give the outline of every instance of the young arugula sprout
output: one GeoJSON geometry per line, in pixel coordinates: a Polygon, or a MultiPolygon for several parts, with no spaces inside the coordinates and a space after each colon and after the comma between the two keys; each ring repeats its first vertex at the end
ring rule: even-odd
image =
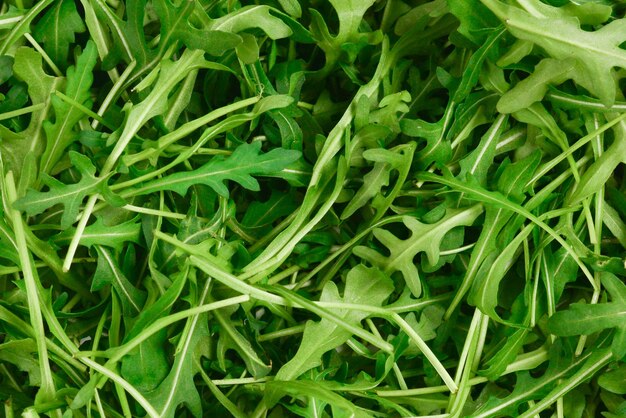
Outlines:
{"type": "Polygon", "coordinates": [[[617,2],[554,0],[337,0],[219,1],[197,0],[6,0],[0,4],[0,393],[4,416],[93,417],[374,417],[623,416],[626,410],[626,264],[625,99],[622,89],[626,67],[624,8],[617,2]]]}

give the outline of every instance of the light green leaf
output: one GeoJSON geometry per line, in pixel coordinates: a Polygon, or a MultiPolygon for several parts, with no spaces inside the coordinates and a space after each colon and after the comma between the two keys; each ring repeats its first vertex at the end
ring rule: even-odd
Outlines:
{"type": "Polygon", "coordinates": [[[194,417],[202,417],[201,399],[194,381],[193,357],[199,342],[208,335],[206,315],[196,315],[188,320],[178,345],[175,360],[167,376],[156,389],[146,394],[147,398],[158,412],[160,417],[167,418],[172,418],[176,416],[176,410],[180,404],[185,404],[194,417]]]}
{"type": "Polygon", "coordinates": [[[246,368],[253,377],[261,378],[267,375],[271,371],[272,367],[262,360],[254,349],[250,341],[243,336],[234,326],[231,320],[231,316],[238,307],[230,307],[214,311],[213,314],[217,320],[220,326],[220,334],[217,348],[218,352],[218,360],[222,368],[227,369],[224,361],[226,351],[231,349],[236,351],[246,364],[246,368]]]}
{"type": "Polygon", "coordinates": [[[69,49],[71,44],[75,42],[75,33],[81,33],[86,30],[85,26],[76,8],[74,0],[58,0],[54,7],[50,8],[42,18],[38,22],[33,33],[36,39],[43,44],[48,54],[54,63],[62,70],[66,69],[69,49]]]}
{"type": "MultiPolygon", "coordinates": [[[[100,245],[115,249],[116,251],[120,251],[130,242],[139,243],[139,239],[141,230],[141,224],[137,222],[138,217],[116,225],[105,225],[103,218],[99,217],[94,223],[86,227],[84,231],[81,235],[80,244],[89,247],[96,245],[100,245]]],[[[54,244],[63,246],[69,244],[75,232],[75,228],[71,228],[64,231],[53,238],[54,244]]]]}
{"type": "Polygon", "coordinates": [[[95,247],[98,257],[96,271],[93,278],[91,290],[96,291],[107,285],[112,285],[121,301],[124,316],[133,317],[137,316],[141,311],[146,298],[145,292],[139,290],[127,279],[121,270],[115,257],[106,248],[99,246],[95,247]]]}
{"type": "MultiPolygon", "coordinates": [[[[319,322],[307,322],[300,346],[294,357],[277,372],[275,380],[293,380],[308,370],[319,365],[323,354],[345,343],[352,335],[349,331],[326,319],[323,319],[319,322]]],[[[379,306],[387,299],[393,290],[393,285],[390,279],[378,269],[358,265],[348,272],[343,298],[340,296],[336,285],[332,282],[328,282],[323,289],[320,301],[329,302],[360,304],[379,306]]],[[[361,321],[367,317],[368,313],[352,310],[333,309],[332,311],[349,324],[359,326],[361,321]]]]}
{"type": "Polygon", "coordinates": [[[500,99],[497,106],[499,112],[504,113],[513,113],[522,109],[525,109],[534,103],[542,100],[548,90],[550,84],[558,85],[569,79],[575,78],[577,73],[581,70],[577,66],[577,62],[572,59],[559,60],[550,58],[546,58],[536,65],[534,70],[528,77],[516,84],[514,88],[505,93],[500,99]]]}
{"type": "Polygon", "coordinates": [[[624,384],[626,381],[626,365],[622,364],[621,366],[616,369],[603,374],[599,377],[598,381],[598,385],[604,389],[614,393],[623,395],[626,394],[626,385],[624,384]]]}
{"type": "MultiPolygon", "coordinates": [[[[57,96],[52,96],[51,100],[55,115],[54,123],[47,122],[43,124],[46,135],[46,148],[42,156],[40,167],[40,175],[47,174],[53,174],[54,167],[65,152],[66,148],[76,139],[75,126],[85,116],[81,109],[75,107],[62,100],[57,96]]],[[[67,82],[64,93],[68,97],[76,102],[85,105],[87,109],[91,107],[90,90],[93,80],[93,70],[96,64],[98,56],[95,44],[91,41],[86,44],[85,49],[78,59],[75,67],[71,66],[67,71],[67,82]]]]}
{"type": "Polygon", "coordinates": [[[222,181],[229,180],[235,181],[245,188],[251,190],[259,190],[259,183],[251,176],[256,175],[275,175],[288,165],[300,158],[300,152],[291,150],[275,149],[267,153],[261,154],[261,142],[256,141],[249,144],[242,144],[227,158],[215,157],[209,162],[197,169],[192,171],[173,174],[160,179],[149,182],[134,192],[134,194],[145,194],[163,190],[171,190],[181,195],[185,195],[189,187],[199,184],[203,184],[210,187],[222,196],[228,196],[228,189],[222,181]]]}
{"type": "Polygon", "coordinates": [[[461,170],[458,176],[459,179],[465,179],[467,175],[473,176],[481,185],[485,185],[487,177],[487,173],[493,162],[493,158],[495,157],[496,147],[500,137],[506,127],[507,119],[506,115],[500,115],[494,122],[482,137],[478,146],[463,159],[460,162],[461,170]]]}
{"type": "Polygon", "coordinates": [[[260,28],[272,39],[280,39],[290,36],[292,33],[291,29],[281,20],[271,14],[272,8],[266,5],[258,5],[256,6],[245,6],[221,18],[216,19],[211,22],[209,26],[210,30],[236,33],[253,28],[260,28]]]}
{"type": "Polygon", "coordinates": [[[29,384],[33,386],[41,386],[41,376],[38,359],[32,355],[37,352],[36,342],[32,339],[28,338],[28,339],[8,341],[0,345],[0,361],[4,364],[10,363],[16,366],[20,370],[28,373],[29,384]]]}
{"type": "Polygon", "coordinates": [[[15,207],[20,210],[25,211],[29,217],[38,214],[53,206],[60,204],[65,207],[61,220],[61,225],[66,228],[70,226],[75,221],[80,209],[80,205],[86,196],[100,192],[105,193],[106,183],[106,178],[100,178],[95,176],[96,169],[89,158],[70,150],[69,156],[72,163],[81,175],[81,180],[73,184],[67,185],[50,176],[44,175],[42,180],[49,187],[49,191],[41,192],[30,189],[25,196],[15,202],[15,207]]]}
{"type": "Polygon", "coordinates": [[[481,205],[476,205],[469,208],[459,209],[446,209],[446,215],[440,220],[432,224],[424,224],[409,216],[403,216],[403,222],[412,235],[407,239],[403,240],[396,237],[390,231],[379,228],[374,230],[374,236],[389,250],[390,255],[386,256],[373,249],[363,246],[358,246],[353,249],[354,254],[368,261],[389,275],[397,271],[401,272],[407,285],[415,296],[419,297],[421,293],[421,284],[418,271],[413,261],[415,256],[421,252],[425,252],[431,265],[436,264],[439,258],[439,247],[444,236],[454,228],[471,225],[478,216],[482,213],[483,209],[481,205]]]}
{"type": "Polygon", "coordinates": [[[534,225],[530,224],[517,234],[513,240],[496,254],[492,253],[488,254],[485,262],[478,272],[471,292],[468,297],[468,301],[473,305],[477,307],[495,321],[504,322],[496,312],[496,308],[498,305],[498,295],[501,282],[508,271],[516,260],[519,253],[518,251],[523,242],[533,230],[534,225]]]}
{"type": "Polygon", "coordinates": [[[533,14],[520,8],[505,4],[497,0],[481,0],[485,5],[502,20],[511,34],[519,39],[531,41],[546,51],[552,57],[560,60],[574,59],[582,71],[575,74],[575,81],[597,96],[608,108],[615,102],[615,88],[614,67],[626,68],[626,52],[619,45],[626,40],[626,21],[618,19],[595,31],[586,31],[581,29],[579,20],[564,13],[560,9],[535,0],[526,1],[533,7],[533,14]]]}
{"type": "Polygon", "coordinates": [[[548,327],[553,334],[561,336],[582,335],[589,335],[604,329],[617,327],[624,328],[624,322],[626,319],[626,285],[614,275],[605,271],[602,275],[602,282],[611,291],[612,302],[591,304],[579,303],[573,303],[568,309],[558,312],[551,316],[548,322],[548,327]]]}
{"type": "Polygon", "coordinates": [[[375,2],[375,0],[329,0],[337,13],[339,24],[339,32],[336,38],[337,43],[342,43],[348,40],[349,38],[358,34],[358,30],[365,13],[375,2]]]}
{"type": "MultiPolygon", "coordinates": [[[[122,359],[121,364],[121,372],[123,377],[144,393],[155,389],[169,373],[169,366],[165,350],[163,348],[167,338],[167,331],[163,329],[150,337],[122,359]]],[[[188,268],[173,277],[172,285],[149,306],[145,306],[126,335],[124,341],[126,343],[139,335],[155,321],[169,313],[173,306],[180,296],[187,281],[188,268]]]]}
{"type": "Polygon", "coordinates": [[[414,145],[396,147],[391,150],[386,150],[382,148],[378,148],[366,150],[362,154],[365,160],[374,162],[374,168],[363,176],[363,183],[346,206],[340,216],[341,219],[347,219],[359,209],[366,205],[371,199],[388,201],[379,208],[375,201],[371,202],[381,217],[395,195],[403,185],[409,172],[413,156],[414,145]],[[398,174],[396,185],[392,191],[388,192],[386,197],[383,192],[383,188],[389,185],[389,179],[392,171],[396,170],[398,174]]]}
{"type": "Polygon", "coordinates": [[[14,172],[18,178],[24,163],[27,154],[32,152],[38,159],[41,155],[45,148],[45,135],[42,127],[47,120],[51,103],[52,92],[56,89],[60,89],[64,79],[50,76],[44,72],[41,55],[32,48],[22,47],[16,50],[13,68],[13,74],[28,84],[28,93],[33,105],[43,105],[42,108],[32,113],[30,122],[26,130],[15,134],[0,124],[0,137],[2,137],[0,148],[6,169],[14,172]]]}

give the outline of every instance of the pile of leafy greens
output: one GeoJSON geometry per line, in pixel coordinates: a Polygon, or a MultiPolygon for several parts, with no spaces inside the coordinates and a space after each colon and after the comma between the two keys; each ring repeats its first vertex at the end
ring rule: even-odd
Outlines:
{"type": "Polygon", "coordinates": [[[0,407],[5,417],[274,417],[622,417],[626,416],[626,184],[623,165],[626,160],[626,17],[626,3],[606,0],[100,0],[5,0],[0,6],[0,407]]]}

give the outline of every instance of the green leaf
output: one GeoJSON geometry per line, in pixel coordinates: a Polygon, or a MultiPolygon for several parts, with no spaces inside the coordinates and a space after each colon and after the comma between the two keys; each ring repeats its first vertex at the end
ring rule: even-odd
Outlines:
{"type": "Polygon", "coordinates": [[[422,286],[418,271],[413,261],[415,256],[421,252],[425,252],[431,265],[437,264],[439,256],[441,241],[452,229],[462,226],[470,226],[483,210],[482,205],[476,205],[469,208],[461,209],[447,209],[444,217],[437,222],[430,224],[424,224],[409,216],[404,216],[402,222],[412,235],[406,240],[395,237],[391,231],[379,228],[373,230],[374,236],[389,250],[390,256],[384,256],[374,249],[363,246],[358,246],[353,249],[354,254],[373,264],[387,274],[391,274],[397,271],[401,272],[407,285],[416,297],[420,296],[422,286]]]}
{"type": "MultiPolygon", "coordinates": [[[[120,253],[130,242],[135,243],[139,243],[141,226],[137,218],[132,219],[115,225],[106,225],[104,219],[99,216],[94,223],[86,227],[80,238],[80,244],[89,247],[96,245],[100,245],[112,248],[120,253]]],[[[75,228],[70,228],[52,238],[55,244],[63,246],[68,244],[75,233],[75,228]]]]}
{"type": "Polygon", "coordinates": [[[588,197],[604,186],[604,185],[620,164],[626,160],[626,139],[620,134],[611,145],[584,173],[569,199],[572,205],[577,203],[588,197]]]}
{"type": "Polygon", "coordinates": [[[145,393],[154,390],[164,379],[168,375],[170,366],[164,348],[166,346],[167,330],[161,330],[143,342],[135,349],[130,353],[124,357],[121,363],[120,373],[126,380],[139,390],[145,393]]]}
{"type": "Polygon", "coordinates": [[[266,5],[258,5],[256,6],[245,6],[226,16],[211,21],[209,26],[211,30],[236,33],[253,28],[260,28],[272,39],[280,39],[290,36],[292,32],[288,25],[271,13],[274,9],[266,5]]]}
{"type": "Polygon", "coordinates": [[[337,13],[339,24],[339,31],[336,37],[338,43],[343,43],[352,37],[357,35],[359,27],[367,10],[374,4],[375,0],[329,0],[337,13]]]}
{"type": "MultiPolygon", "coordinates": [[[[626,297],[622,297],[622,299],[613,302],[592,304],[575,303],[569,306],[567,310],[555,313],[550,319],[548,324],[550,331],[556,335],[564,336],[579,335],[588,335],[602,330],[608,328],[623,327],[626,316],[626,297]]],[[[626,284],[620,283],[615,290],[626,296],[626,284]]],[[[609,273],[603,273],[603,280],[611,280],[615,277],[609,273]]]]}
{"type": "Polygon", "coordinates": [[[514,88],[505,93],[500,99],[497,106],[499,112],[504,113],[512,113],[530,107],[533,103],[541,101],[547,92],[551,84],[558,85],[569,79],[575,78],[576,74],[580,74],[581,69],[577,67],[577,62],[572,59],[567,59],[561,60],[550,58],[546,58],[536,65],[534,70],[528,77],[516,84],[514,88]]]}
{"type": "Polygon", "coordinates": [[[250,341],[245,338],[234,326],[231,317],[237,307],[231,307],[218,310],[213,312],[221,328],[217,349],[219,353],[218,357],[221,367],[226,369],[224,361],[226,351],[232,349],[236,351],[246,364],[246,368],[250,374],[256,378],[261,378],[267,375],[272,369],[271,365],[266,364],[259,356],[256,352],[250,341]]]}
{"type": "Polygon", "coordinates": [[[41,386],[41,375],[39,365],[39,361],[32,355],[37,352],[36,342],[32,339],[27,339],[10,341],[0,344],[0,360],[5,364],[12,364],[22,371],[28,373],[29,384],[33,386],[41,386]]]}
{"type": "Polygon", "coordinates": [[[156,0],[154,4],[155,11],[159,17],[161,24],[161,40],[159,44],[160,51],[165,51],[174,41],[179,41],[190,48],[197,49],[201,49],[213,55],[220,55],[236,46],[241,42],[240,38],[227,31],[204,27],[195,27],[191,24],[190,20],[195,13],[200,13],[195,2],[187,1],[177,3],[170,0],[156,0]]]}
{"type": "Polygon", "coordinates": [[[268,228],[273,222],[280,218],[291,214],[298,206],[293,195],[289,193],[273,190],[269,199],[263,202],[257,201],[252,202],[246,211],[241,223],[244,227],[264,230],[268,228]]]}
{"type": "Polygon", "coordinates": [[[84,32],[86,28],[76,8],[74,0],[57,0],[55,6],[49,9],[43,17],[38,21],[33,34],[36,40],[42,43],[53,62],[63,71],[67,66],[68,58],[68,53],[70,46],[75,40],[75,34],[84,32]]]}
{"type": "MultiPolygon", "coordinates": [[[[67,147],[75,141],[76,135],[74,129],[78,122],[85,116],[81,109],[75,107],[62,100],[57,96],[52,96],[51,100],[55,115],[54,123],[47,122],[43,124],[46,135],[46,147],[41,159],[40,170],[40,175],[47,174],[52,174],[56,164],[63,155],[67,147]]],[[[94,42],[88,42],[83,52],[78,59],[75,67],[71,66],[67,71],[67,82],[64,93],[69,98],[89,108],[91,107],[90,96],[90,90],[93,80],[93,72],[98,56],[94,42]]]]}
{"type": "Polygon", "coordinates": [[[458,86],[454,93],[453,100],[459,103],[465,99],[471,92],[477,83],[484,63],[487,58],[496,54],[500,43],[505,33],[505,29],[501,27],[493,31],[477,51],[475,51],[469,61],[458,86]]]}
{"type": "Polygon", "coordinates": [[[498,305],[498,296],[501,282],[516,260],[519,253],[519,248],[533,230],[534,225],[531,224],[518,233],[513,240],[496,254],[491,253],[486,257],[486,261],[478,272],[471,292],[468,297],[468,301],[473,305],[477,307],[495,321],[504,322],[496,312],[496,308],[498,305]]]}
{"type": "Polygon", "coordinates": [[[114,41],[113,46],[109,54],[104,60],[103,64],[106,69],[111,68],[121,60],[129,63],[133,60],[137,61],[136,73],[133,79],[148,72],[157,65],[170,47],[180,42],[191,48],[203,50],[213,55],[221,55],[225,52],[234,48],[241,42],[241,38],[235,34],[226,32],[222,30],[212,30],[209,26],[209,19],[205,12],[197,8],[195,2],[185,1],[175,4],[168,0],[159,0],[153,2],[154,11],[160,19],[160,39],[157,47],[151,48],[148,44],[144,28],[147,0],[127,0],[126,5],[126,20],[122,19],[111,11],[104,0],[95,0],[92,4],[95,12],[98,17],[109,29],[110,34],[114,41]],[[196,13],[202,16],[199,21],[204,22],[199,26],[191,24],[190,19],[196,13]]]}
{"type": "Polygon", "coordinates": [[[482,137],[478,146],[463,159],[459,163],[462,168],[457,178],[465,179],[467,175],[473,176],[481,185],[485,185],[487,177],[487,171],[492,164],[495,153],[498,140],[506,127],[507,119],[506,115],[500,115],[487,131],[482,137]]]}
{"type": "Polygon", "coordinates": [[[148,400],[158,412],[160,417],[169,418],[176,416],[176,408],[183,403],[190,411],[194,417],[202,416],[201,399],[194,381],[193,357],[199,342],[208,335],[205,315],[191,317],[187,322],[178,345],[176,358],[167,376],[156,389],[146,394],[148,400]]]}
{"type": "Polygon", "coordinates": [[[470,416],[476,418],[484,418],[496,416],[521,416],[528,417],[533,415],[521,415],[519,411],[520,406],[529,401],[548,397],[554,391],[558,391],[562,387],[567,385],[576,386],[575,382],[579,382],[576,375],[584,374],[586,370],[595,368],[599,359],[600,365],[604,364],[604,357],[606,353],[602,350],[595,351],[591,350],[580,356],[571,358],[571,356],[560,352],[557,346],[551,350],[550,364],[543,375],[536,378],[531,376],[527,371],[519,372],[513,391],[510,395],[500,398],[491,398],[470,416]],[[570,376],[573,382],[566,381],[570,376]],[[563,379],[563,383],[559,383],[563,379]]]}
{"type": "MultiPolygon", "coordinates": [[[[121,375],[142,392],[148,392],[154,390],[168,374],[170,370],[166,353],[163,348],[166,343],[167,331],[163,329],[147,339],[122,359],[121,366],[121,375]]],[[[126,335],[124,341],[126,343],[141,334],[143,330],[160,318],[168,314],[180,296],[187,281],[187,271],[183,271],[174,278],[171,286],[151,304],[145,306],[126,335]]]]}
{"type": "Polygon", "coordinates": [[[527,1],[534,10],[532,14],[520,8],[502,3],[496,0],[481,0],[485,5],[502,20],[510,33],[519,39],[530,41],[542,48],[552,57],[560,60],[569,59],[575,60],[580,72],[571,73],[576,82],[597,96],[609,108],[615,101],[614,67],[626,68],[626,52],[619,47],[625,37],[626,23],[622,20],[616,20],[595,31],[590,32],[581,29],[579,20],[564,13],[558,8],[533,0],[527,1]]]}
{"type": "MultiPolygon", "coordinates": [[[[437,330],[442,324],[445,311],[440,305],[433,305],[425,307],[419,316],[419,322],[416,314],[412,312],[406,315],[405,320],[415,331],[419,335],[422,340],[427,341],[435,339],[437,335],[437,330]]],[[[416,345],[411,344],[407,349],[403,351],[403,355],[410,357],[419,355],[421,353],[419,349],[416,345]]]]}
{"type": "Polygon", "coordinates": [[[483,365],[487,368],[478,372],[479,374],[484,376],[493,381],[500,377],[505,371],[508,366],[515,360],[527,337],[528,329],[521,328],[514,331],[513,334],[506,338],[498,352],[488,359],[483,365]]]}
{"type": "Polygon", "coordinates": [[[26,130],[15,134],[0,124],[0,135],[1,139],[0,148],[6,169],[13,171],[18,179],[27,154],[32,152],[38,158],[45,150],[45,135],[42,127],[47,120],[51,103],[52,92],[62,86],[62,79],[50,76],[43,70],[42,56],[32,48],[22,47],[16,50],[13,68],[13,74],[28,84],[28,94],[33,105],[43,105],[42,108],[32,113],[30,122],[26,130]]]}
{"type": "Polygon", "coordinates": [[[89,158],[73,151],[70,151],[69,156],[73,166],[77,169],[81,176],[81,180],[76,183],[68,185],[63,183],[45,174],[42,179],[45,184],[49,187],[49,191],[41,192],[30,189],[25,196],[15,202],[15,207],[30,216],[42,213],[47,209],[59,204],[63,205],[65,209],[62,215],[61,222],[62,227],[67,228],[75,221],[79,213],[80,206],[85,197],[94,193],[105,193],[106,183],[106,178],[100,178],[95,176],[96,169],[89,158]]]}
{"type": "Polygon", "coordinates": [[[184,196],[190,187],[200,184],[207,185],[224,197],[228,196],[228,190],[223,181],[228,180],[235,181],[246,189],[258,191],[260,187],[253,175],[275,175],[300,157],[300,153],[292,150],[277,149],[261,154],[261,143],[256,141],[249,144],[243,144],[236,148],[232,155],[227,158],[216,157],[201,167],[193,171],[176,173],[147,183],[133,194],[145,194],[163,190],[170,190],[184,196]]]}
{"type": "Polygon", "coordinates": [[[49,6],[55,0],[43,0],[37,2],[27,13],[15,13],[13,7],[10,13],[7,13],[8,22],[3,22],[0,27],[6,26],[11,29],[8,35],[2,37],[2,43],[0,43],[0,55],[5,55],[11,48],[15,46],[26,33],[30,33],[30,26],[33,20],[49,6]]]}
{"type": "Polygon", "coordinates": [[[626,394],[626,388],[624,384],[626,381],[626,365],[622,365],[614,370],[605,373],[600,376],[598,380],[598,385],[604,389],[616,394],[620,394],[622,395],[626,394]]]}
{"type": "Polygon", "coordinates": [[[419,167],[423,168],[429,166],[432,162],[443,164],[447,163],[451,156],[452,152],[450,141],[445,138],[445,129],[451,115],[452,110],[448,109],[445,116],[435,123],[431,123],[417,119],[403,119],[400,124],[402,133],[413,138],[424,138],[427,142],[426,147],[420,150],[416,155],[416,159],[419,163],[419,167]]]}
{"type": "MultiPolygon", "coordinates": [[[[344,418],[352,417],[355,418],[364,418],[372,416],[349,401],[348,401],[340,395],[319,385],[318,383],[310,381],[272,381],[267,384],[269,392],[275,393],[280,397],[287,395],[291,396],[305,394],[309,396],[310,402],[322,401],[332,406],[333,417],[344,418]]],[[[314,408],[314,416],[317,416],[318,411],[314,408]]]]}
{"type": "Polygon", "coordinates": [[[479,0],[448,0],[448,5],[450,12],[456,16],[460,22],[458,32],[465,36],[477,45],[483,45],[491,30],[499,25],[497,17],[479,0]]]}
{"type": "Polygon", "coordinates": [[[388,127],[394,134],[398,134],[401,131],[399,123],[400,119],[409,111],[408,103],[411,103],[411,95],[407,91],[403,91],[385,96],[380,102],[377,109],[369,113],[369,121],[378,125],[388,127]]]}
{"type": "MultiPolygon", "coordinates": [[[[319,322],[307,322],[299,349],[293,358],[278,371],[275,380],[294,380],[303,373],[321,364],[322,355],[345,343],[352,335],[349,331],[324,318],[319,322]]],[[[326,284],[321,294],[320,301],[325,302],[339,302],[380,306],[389,296],[393,290],[393,285],[390,279],[378,269],[357,265],[347,275],[343,297],[340,296],[336,285],[332,281],[326,284]]],[[[343,320],[351,325],[360,326],[360,322],[367,317],[368,313],[353,310],[332,309],[343,320]]]]}
{"type": "Polygon", "coordinates": [[[296,18],[300,18],[302,14],[302,10],[300,5],[298,1],[296,0],[278,0],[280,5],[285,11],[287,13],[293,17],[296,18]]]}
{"type": "Polygon", "coordinates": [[[139,290],[126,278],[121,270],[115,257],[106,248],[99,246],[95,247],[98,256],[97,263],[97,268],[93,278],[91,290],[96,291],[107,285],[112,285],[121,302],[124,316],[133,317],[137,316],[141,311],[146,298],[145,292],[139,290]]]}
{"type": "Polygon", "coordinates": [[[384,212],[393,199],[395,194],[392,190],[386,197],[382,189],[389,185],[390,177],[392,171],[397,171],[398,175],[396,182],[396,187],[392,188],[397,192],[403,184],[409,172],[412,161],[414,146],[400,146],[391,150],[387,150],[380,148],[368,149],[361,154],[365,160],[374,162],[373,169],[363,176],[363,184],[358,190],[346,206],[340,216],[341,220],[349,217],[372,200],[372,205],[381,217],[384,212]],[[388,200],[388,202],[380,207],[374,201],[388,200]]]}

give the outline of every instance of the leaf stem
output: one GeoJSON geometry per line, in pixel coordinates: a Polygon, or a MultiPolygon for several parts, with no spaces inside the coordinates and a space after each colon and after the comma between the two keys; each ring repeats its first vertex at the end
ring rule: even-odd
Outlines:
{"type": "Polygon", "coordinates": [[[83,213],[76,228],[76,229],[67,251],[62,268],[64,272],[68,272],[70,269],[81,238],[89,220],[92,211],[99,197],[99,194],[95,194],[90,196],[83,210],[83,213]]]}
{"type": "Polygon", "coordinates": [[[23,35],[35,49],[40,53],[44,60],[49,66],[57,77],[63,77],[63,74],[53,61],[52,61],[50,57],[47,53],[31,35],[28,32],[23,35]]]}
{"type": "Polygon", "coordinates": [[[610,349],[602,349],[597,355],[593,355],[575,374],[566,379],[538,402],[531,408],[523,413],[519,418],[530,418],[544,410],[573,389],[580,384],[593,376],[610,362],[612,358],[612,354],[610,349]]]}
{"type": "Polygon", "coordinates": [[[45,103],[39,103],[34,105],[28,106],[18,109],[0,114],[0,120],[4,120],[8,119],[22,115],[38,111],[38,110],[42,109],[46,106],[45,103]]]}
{"type": "Polygon", "coordinates": [[[84,114],[101,123],[106,127],[110,129],[114,129],[112,125],[99,115],[94,112],[82,104],[71,98],[66,95],[58,90],[54,90],[53,94],[58,97],[63,101],[79,110],[84,114]]]}
{"type": "Polygon", "coordinates": [[[80,357],[80,360],[89,367],[111,380],[120,386],[138,402],[145,410],[148,415],[152,418],[160,418],[161,416],[139,391],[128,382],[116,373],[88,358],[84,357],[80,357]]]}
{"type": "MultiPolygon", "coordinates": [[[[110,90],[97,111],[97,115],[102,118],[109,107],[113,102],[113,101],[118,95],[122,87],[136,66],[138,61],[133,60],[128,65],[122,74],[119,78],[114,84],[110,90]]],[[[97,129],[100,119],[93,118],[95,119],[92,123],[92,129],[97,129]]]]}
{"type": "Polygon", "coordinates": [[[418,347],[420,350],[435,369],[446,385],[451,393],[455,393],[458,391],[458,387],[454,380],[447,371],[443,365],[424,341],[406,321],[396,313],[392,313],[391,317],[418,347]]]}
{"type": "Polygon", "coordinates": [[[42,380],[40,392],[41,400],[45,401],[53,399],[55,392],[55,386],[50,366],[44,326],[39,295],[39,290],[40,284],[36,269],[33,265],[33,261],[26,242],[26,238],[23,221],[20,212],[12,207],[13,203],[18,199],[13,176],[13,174],[10,170],[4,178],[4,190],[6,199],[9,203],[9,207],[7,211],[12,223],[13,231],[15,235],[15,244],[21,266],[26,289],[26,294],[28,302],[29,315],[36,343],[39,358],[38,362],[42,380]]]}

